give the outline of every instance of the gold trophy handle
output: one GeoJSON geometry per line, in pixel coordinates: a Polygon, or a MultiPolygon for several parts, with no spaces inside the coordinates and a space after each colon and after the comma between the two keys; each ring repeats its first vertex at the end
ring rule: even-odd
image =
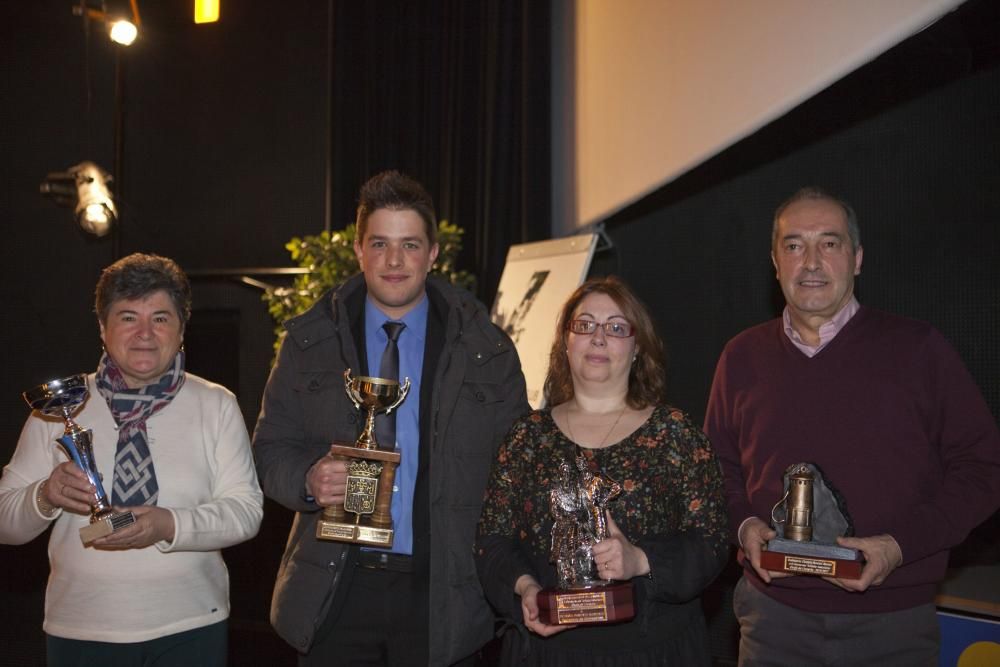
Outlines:
{"type": "Polygon", "coordinates": [[[352,384],[351,369],[347,368],[344,372],[345,391],[353,403],[356,409],[361,409],[362,406],[352,389],[352,384]]]}
{"type": "Polygon", "coordinates": [[[385,414],[390,414],[396,407],[400,405],[407,396],[410,386],[410,379],[407,377],[401,385],[399,395],[393,403],[386,408],[385,414]]]}

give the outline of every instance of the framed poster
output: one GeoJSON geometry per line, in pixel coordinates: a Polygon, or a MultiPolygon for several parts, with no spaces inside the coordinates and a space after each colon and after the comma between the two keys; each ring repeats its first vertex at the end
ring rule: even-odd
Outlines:
{"type": "Polygon", "coordinates": [[[517,349],[526,381],[528,399],[533,409],[542,407],[544,400],[542,392],[560,307],[587,276],[598,238],[596,232],[571,237],[512,246],[509,250],[491,315],[492,320],[511,337],[517,349]]]}

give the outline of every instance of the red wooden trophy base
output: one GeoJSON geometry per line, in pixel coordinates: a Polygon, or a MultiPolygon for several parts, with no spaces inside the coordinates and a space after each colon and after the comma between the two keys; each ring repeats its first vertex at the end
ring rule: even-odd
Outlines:
{"type": "Polygon", "coordinates": [[[817,554],[805,555],[772,550],[762,550],[760,559],[762,568],[771,571],[810,575],[834,577],[844,579],[856,579],[860,578],[864,561],[830,557],[826,557],[817,554]]]}
{"type": "Polygon", "coordinates": [[[541,621],[550,625],[595,625],[622,622],[632,619],[635,614],[633,584],[629,582],[617,582],[611,584],[583,589],[544,589],[538,593],[537,598],[541,621]]]}

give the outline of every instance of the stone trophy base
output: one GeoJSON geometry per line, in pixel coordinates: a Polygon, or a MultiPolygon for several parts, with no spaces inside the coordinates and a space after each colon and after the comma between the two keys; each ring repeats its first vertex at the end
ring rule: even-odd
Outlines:
{"type": "Polygon", "coordinates": [[[845,579],[859,579],[864,561],[860,551],[835,544],[811,541],[802,542],[778,538],[770,540],[761,555],[761,565],[765,570],[800,574],[835,577],[845,579]]]}
{"type": "Polygon", "coordinates": [[[635,615],[634,592],[632,582],[617,582],[583,589],[544,589],[538,593],[537,598],[541,620],[550,625],[593,625],[617,623],[632,619],[635,615]]]}
{"type": "Polygon", "coordinates": [[[131,512],[116,512],[112,511],[100,516],[92,517],[89,525],[79,529],[81,540],[84,546],[88,546],[96,540],[135,523],[135,515],[131,512]]]}
{"type": "MultiPolygon", "coordinates": [[[[383,467],[374,490],[374,510],[366,514],[355,513],[342,506],[325,508],[322,517],[317,521],[316,534],[317,539],[352,543],[383,548],[392,547],[394,533],[391,516],[391,497],[396,468],[402,457],[398,450],[363,449],[353,445],[334,443],[330,449],[330,455],[349,462],[362,460],[381,463],[383,467]]],[[[349,475],[347,495],[351,495],[352,483],[349,475]]],[[[350,504],[350,498],[345,498],[345,504],[350,504]]]]}

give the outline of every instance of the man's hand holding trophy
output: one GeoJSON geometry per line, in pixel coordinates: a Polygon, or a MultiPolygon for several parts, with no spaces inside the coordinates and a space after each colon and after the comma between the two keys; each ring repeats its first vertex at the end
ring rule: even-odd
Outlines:
{"type": "Polygon", "coordinates": [[[843,499],[824,478],[818,467],[809,463],[798,463],[787,468],[784,475],[784,495],[772,509],[772,520],[777,536],[769,540],[760,554],[760,567],[767,571],[812,575],[844,579],[856,579],[860,577],[864,560],[858,550],[838,545],[837,538],[853,536],[853,527],[843,499]]]}

